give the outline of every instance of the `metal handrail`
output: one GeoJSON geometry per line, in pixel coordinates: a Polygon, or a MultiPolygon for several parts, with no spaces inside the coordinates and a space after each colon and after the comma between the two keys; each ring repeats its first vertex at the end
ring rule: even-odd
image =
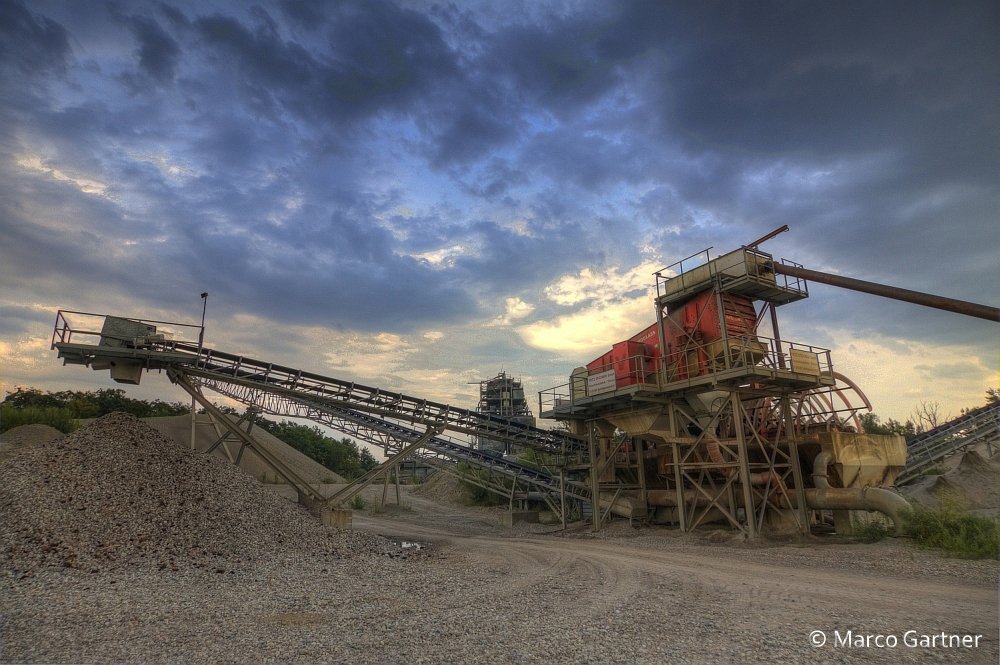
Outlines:
{"type": "Polygon", "coordinates": [[[588,368],[587,374],[571,377],[570,382],[539,391],[539,412],[576,405],[578,395],[584,395],[588,400],[602,394],[611,394],[618,390],[637,387],[661,391],[671,384],[746,368],[761,367],[784,374],[808,375],[831,380],[835,379],[830,350],[799,342],[769,338],[755,335],[724,338],[675,350],[658,359],[658,367],[653,367],[653,357],[646,355],[636,355],[588,368]],[[610,371],[615,371],[615,389],[591,394],[587,388],[589,378],[610,371]],[[803,372],[801,367],[795,367],[792,351],[802,351],[816,357],[816,372],[803,372]],[[692,353],[707,360],[705,366],[686,366],[687,355],[692,353]],[[718,358],[711,353],[718,350],[721,343],[721,352],[714,355],[730,356],[729,366],[718,366],[718,358]]]}
{"type": "MultiPolygon", "coordinates": [[[[61,309],[57,311],[50,348],[55,349],[57,344],[81,343],[86,344],[92,341],[94,346],[100,345],[100,339],[114,339],[122,341],[131,341],[131,338],[103,333],[101,328],[108,315],[89,312],[61,309]],[[100,324],[74,325],[66,315],[73,315],[95,319],[100,319],[100,324]],[[83,337],[87,342],[74,341],[73,336],[83,337]],[[92,340],[96,337],[97,341],[92,340]]],[[[200,326],[181,322],[125,317],[117,317],[125,320],[158,326],[169,326],[183,329],[200,330],[200,326]]],[[[169,342],[165,339],[163,344],[150,344],[152,348],[170,351],[179,343],[185,343],[193,341],[177,337],[177,333],[172,330],[164,330],[157,333],[172,336],[169,342]]]]}

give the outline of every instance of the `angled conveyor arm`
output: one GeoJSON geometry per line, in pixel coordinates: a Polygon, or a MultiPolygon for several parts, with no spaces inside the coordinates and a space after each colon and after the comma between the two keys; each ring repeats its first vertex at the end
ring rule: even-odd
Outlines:
{"type": "Polygon", "coordinates": [[[243,397],[236,397],[246,403],[258,403],[266,394],[290,398],[308,398],[333,406],[423,425],[441,424],[448,430],[505,442],[550,453],[586,450],[586,444],[581,438],[556,430],[545,430],[498,417],[360,384],[209,349],[199,350],[196,345],[175,344],[176,351],[191,353],[194,357],[178,369],[205,382],[242,388],[243,397]]]}
{"type": "MultiPolygon", "coordinates": [[[[324,424],[351,436],[384,448],[406,446],[424,436],[423,432],[372,414],[336,406],[307,398],[297,398],[282,400],[268,400],[256,406],[273,415],[304,418],[324,424]]],[[[423,450],[494,472],[527,485],[538,491],[558,495],[561,489],[569,496],[584,501],[590,501],[590,491],[585,483],[564,481],[561,487],[559,477],[550,473],[435,435],[426,439],[422,446],[423,450]]],[[[214,391],[235,399],[241,399],[241,392],[224,383],[210,381],[202,384],[214,391]]]]}

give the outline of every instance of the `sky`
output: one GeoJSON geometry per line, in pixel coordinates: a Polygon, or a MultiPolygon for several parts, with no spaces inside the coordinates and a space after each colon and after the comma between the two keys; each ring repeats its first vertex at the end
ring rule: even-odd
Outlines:
{"type": "MultiPolygon", "coordinates": [[[[334,2],[64,2],[0,0],[0,389],[87,390],[116,386],[106,374],[61,364],[49,346],[57,309],[198,323],[207,291],[206,344],[222,350],[466,407],[476,405],[479,381],[504,371],[522,379],[529,394],[565,383],[569,373],[655,321],[653,272],[709,247],[712,257],[737,248],[786,223],[790,229],[761,248],[810,268],[996,306],[1000,302],[1000,5],[995,2],[436,2],[431,0],[334,2]]],[[[1000,385],[998,324],[812,283],[808,299],[778,308],[782,338],[831,349],[834,367],[860,385],[881,417],[905,420],[920,403],[936,403],[944,416],[984,403],[986,388],[1000,385]]],[[[184,402],[185,395],[156,373],[128,391],[137,398],[184,402]]]]}

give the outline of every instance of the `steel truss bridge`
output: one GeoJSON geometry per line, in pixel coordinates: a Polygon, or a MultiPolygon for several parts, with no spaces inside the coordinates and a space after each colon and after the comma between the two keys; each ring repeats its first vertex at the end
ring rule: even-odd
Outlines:
{"type": "MultiPolygon", "coordinates": [[[[564,521],[591,508],[592,488],[579,478],[587,472],[588,441],[564,431],[541,429],[495,416],[204,347],[195,342],[173,340],[167,335],[190,332],[191,325],[123,318],[62,310],[58,311],[51,344],[65,364],[75,364],[133,374],[136,384],[141,371],[165,371],[171,381],[189,393],[241,446],[237,459],[248,449],[296,489],[305,502],[333,508],[348,501],[374,479],[385,478],[404,459],[411,456],[509,499],[511,508],[531,501],[542,502],[564,521]],[[307,419],[383,449],[388,460],[335,495],[327,496],[253,441],[250,430],[255,413],[307,419]],[[474,447],[473,440],[489,439],[532,451],[543,464],[533,467],[474,447]],[[205,396],[206,389],[247,405],[248,413],[238,420],[218,408],[205,396]],[[134,335],[141,325],[147,330],[169,330],[168,334],[134,335]]],[[[615,507],[614,499],[601,501],[606,514],[615,507]]]]}

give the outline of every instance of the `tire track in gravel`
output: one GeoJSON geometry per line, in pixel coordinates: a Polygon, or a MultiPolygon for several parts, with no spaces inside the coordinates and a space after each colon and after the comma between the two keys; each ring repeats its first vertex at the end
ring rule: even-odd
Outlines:
{"type": "MultiPolygon", "coordinates": [[[[526,594],[532,598],[553,597],[562,612],[583,623],[624,608],[640,613],[672,611],[702,618],[710,625],[745,622],[747,616],[757,617],[755,630],[767,635],[770,630],[793,632],[802,640],[812,628],[903,634],[906,629],[931,634],[939,633],[982,634],[983,650],[974,655],[990,658],[997,650],[997,591],[995,578],[978,584],[938,579],[920,579],[911,574],[895,576],[883,570],[840,568],[824,566],[823,551],[817,548],[815,561],[798,555],[782,562],[780,548],[760,550],[761,560],[747,560],[747,551],[730,551],[723,547],[706,547],[704,554],[658,550],[630,543],[628,539],[606,540],[528,535],[518,538],[456,534],[437,524],[433,527],[407,523],[392,526],[441,544],[442,551],[460,557],[473,568],[486,563],[503,566],[505,573],[476,590],[476,602],[485,603],[526,594]]],[[[917,651],[896,656],[914,657],[917,651]]]]}
{"type": "MultiPolygon", "coordinates": [[[[805,601],[822,608],[843,608],[876,616],[892,616],[894,620],[946,626],[961,622],[963,630],[991,634],[996,625],[997,588],[985,580],[983,586],[895,578],[864,572],[855,573],[821,568],[805,568],[751,562],[720,557],[632,549],[627,543],[574,542],[570,551],[575,556],[602,562],[618,571],[619,578],[626,572],[643,572],[679,582],[694,582],[709,596],[723,596],[732,604],[770,610],[771,614],[785,607],[799,615],[805,601]]],[[[552,539],[519,540],[516,547],[523,550],[560,551],[566,548],[566,542],[552,539]]]]}

